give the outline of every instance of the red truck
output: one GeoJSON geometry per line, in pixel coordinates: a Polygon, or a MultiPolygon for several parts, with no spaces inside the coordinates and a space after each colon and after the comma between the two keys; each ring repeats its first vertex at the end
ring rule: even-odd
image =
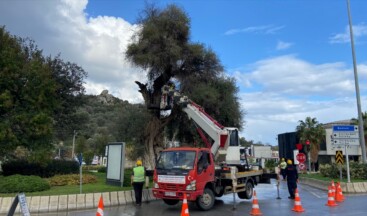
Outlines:
{"type": "Polygon", "coordinates": [[[168,205],[176,205],[186,195],[188,201],[194,201],[200,210],[208,210],[212,208],[215,202],[215,197],[220,197],[225,194],[233,193],[237,193],[239,198],[244,199],[251,199],[254,186],[261,182],[271,183],[269,177],[264,175],[262,170],[252,170],[247,161],[245,148],[239,145],[239,138],[238,129],[234,128],[224,127],[207,114],[200,106],[191,101],[186,96],[182,96],[175,91],[175,103],[181,105],[184,112],[198,125],[199,133],[207,146],[206,148],[186,147],[168,148],[161,152],[157,161],[153,176],[153,194],[156,198],[161,199],[168,205]],[[214,142],[210,144],[202,131],[204,131],[214,142]]]}

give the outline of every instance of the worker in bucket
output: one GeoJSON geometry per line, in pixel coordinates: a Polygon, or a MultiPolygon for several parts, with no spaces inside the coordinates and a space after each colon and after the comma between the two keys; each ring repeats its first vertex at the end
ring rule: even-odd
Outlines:
{"type": "Polygon", "coordinates": [[[131,183],[134,189],[135,195],[136,206],[141,206],[142,200],[142,196],[143,188],[145,180],[145,169],[142,165],[142,161],[141,160],[137,160],[136,165],[137,166],[133,168],[133,172],[131,178],[131,183]]]}
{"type": "Polygon", "coordinates": [[[287,162],[286,162],[284,157],[283,159],[282,157],[281,162],[279,165],[280,171],[281,176],[282,174],[283,180],[284,182],[286,179],[286,172],[287,162]]]}
{"type": "Polygon", "coordinates": [[[287,198],[291,199],[295,199],[295,189],[297,188],[298,178],[298,173],[296,168],[293,164],[292,160],[288,159],[287,162],[286,173],[286,177],[288,189],[290,196],[287,198]]]}

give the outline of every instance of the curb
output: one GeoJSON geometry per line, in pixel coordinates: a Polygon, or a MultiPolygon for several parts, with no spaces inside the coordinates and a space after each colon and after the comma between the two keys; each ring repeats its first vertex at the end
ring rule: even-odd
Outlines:
{"type": "MultiPolygon", "coordinates": [[[[122,205],[127,204],[131,204],[135,202],[135,196],[133,191],[114,191],[112,192],[95,193],[79,194],[75,194],[55,196],[34,196],[26,197],[28,207],[31,214],[54,212],[64,212],[85,209],[90,209],[97,208],[98,202],[101,196],[103,197],[104,205],[105,207],[122,205]]],[[[7,214],[13,202],[14,197],[0,197],[0,215],[7,214]]],[[[147,201],[156,200],[156,198],[154,197],[151,189],[143,189],[143,195],[142,200],[143,202],[147,201]]],[[[19,203],[16,210],[16,213],[20,213],[19,203]]]]}
{"type": "MultiPolygon", "coordinates": [[[[342,182],[340,183],[343,193],[367,193],[367,182],[347,183],[342,182]]],[[[326,191],[328,190],[328,186],[330,185],[330,182],[314,179],[302,177],[299,178],[300,182],[301,183],[307,185],[326,191]]]]}

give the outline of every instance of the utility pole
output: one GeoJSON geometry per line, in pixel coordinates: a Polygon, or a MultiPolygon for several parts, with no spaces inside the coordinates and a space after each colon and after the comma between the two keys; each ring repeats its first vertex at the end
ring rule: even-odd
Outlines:
{"type": "Polygon", "coordinates": [[[74,160],[74,154],[75,142],[75,138],[77,133],[75,129],[73,135],[72,151],[72,160],[74,160]]]}
{"type": "Polygon", "coordinates": [[[352,24],[352,20],[350,10],[350,2],[351,1],[347,0],[347,5],[349,22],[350,36],[352,52],[353,62],[354,73],[357,102],[358,113],[359,133],[359,139],[362,152],[362,161],[363,163],[367,163],[366,156],[366,151],[364,135],[364,131],[362,114],[361,107],[360,97],[359,86],[358,76],[357,69],[355,52],[354,45],[353,31],[352,24]]]}

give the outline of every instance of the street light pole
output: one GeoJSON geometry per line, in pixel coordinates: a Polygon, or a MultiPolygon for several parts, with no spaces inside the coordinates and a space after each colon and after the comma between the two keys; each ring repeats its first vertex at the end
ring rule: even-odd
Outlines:
{"type": "Polygon", "coordinates": [[[347,0],[348,13],[349,23],[350,35],[352,52],[353,62],[354,73],[357,102],[358,115],[359,131],[359,139],[362,152],[362,159],[363,163],[367,163],[366,156],[366,151],[364,133],[363,120],[362,115],[360,98],[359,85],[357,69],[355,52],[354,45],[353,31],[352,24],[352,20],[350,12],[350,2],[351,1],[347,0]]]}
{"type": "Polygon", "coordinates": [[[310,150],[311,150],[310,141],[308,140],[306,140],[306,144],[308,147],[307,146],[308,150],[308,153],[307,151],[308,155],[308,160],[309,174],[311,171],[311,165],[310,150]]]}
{"type": "Polygon", "coordinates": [[[72,150],[72,160],[74,160],[74,155],[75,141],[76,134],[77,134],[75,130],[74,131],[73,137],[72,150]]]}

